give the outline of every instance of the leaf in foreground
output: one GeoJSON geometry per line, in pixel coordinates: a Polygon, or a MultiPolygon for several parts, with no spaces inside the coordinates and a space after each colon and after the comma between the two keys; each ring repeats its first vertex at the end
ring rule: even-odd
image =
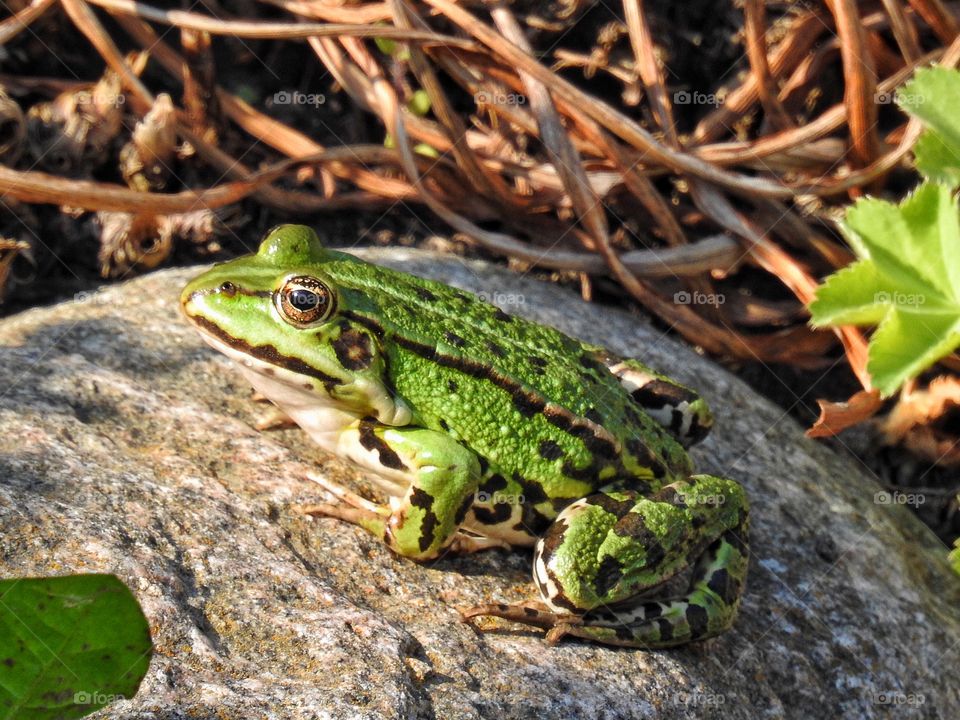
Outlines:
{"type": "Polygon", "coordinates": [[[148,623],[130,590],[114,575],[76,575],[61,577],[0,580],[0,720],[44,720],[80,718],[118,699],[133,697],[149,665],[152,649],[148,623]]]}
{"type": "Polygon", "coordinates": [[[902,109],[921,120],[926,128],[913,149],[918,169],[928,178],[955,187],[960,185],[960,115],[957,111],[960,106],[960,72],[949,68],[933,67],[919,69],[912,80],[904,85],[897,93],[897,101],[902,109]]]}
{"type": "Polygon", "coordinates": [[[948,186],[926,182],[899,205],[875,199],[860,200],[848,211],[844,224],[844,230],[859,259],[851,265],[830,276],[818,290],[815,301],[810,305],[813,324],[818,327],[833,325],[880,325],[869,342],[867,367],[875,387],[886,397],[894,393],[903,382],[915,376],[960,345],[960,220],[956,202],[948,186]]]}

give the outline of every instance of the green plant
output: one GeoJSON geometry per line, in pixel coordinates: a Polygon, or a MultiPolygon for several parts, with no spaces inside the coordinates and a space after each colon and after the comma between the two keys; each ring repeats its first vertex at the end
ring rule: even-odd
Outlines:
{"type": "Polygon", "coordinates": [[[80,718],[116,700],[133,697],[149,665],[152,647],[148,623],[131,591],[116,576],[91,574],[59,577],[0,580],[0,720],[36,720],[80,718]]]}
{"type": "Polygon", "coordinates": [[[878,325],[869,343],[868,370],[875,387],[885,396],[892,395],[902,385],[960,346],[960,213],[953,190],[960,182],[960,113],[960,72],[941,68],[922,69],[898,93],[898,105],[925,123],[925,130],[915,148],[918,169],[928,178],[898,205],[874,198],[861,199],[848,210],[841,228],[859,259],[826,279],[809,308],[813,326],[878,325]]]}

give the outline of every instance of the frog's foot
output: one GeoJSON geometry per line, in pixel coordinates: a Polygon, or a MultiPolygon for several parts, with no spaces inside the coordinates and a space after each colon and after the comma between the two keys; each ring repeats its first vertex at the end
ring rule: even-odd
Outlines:
{"type": "Polygon", "coordinates": [[[324,489],[332,494],[341,501],[355,508],[387,517],[390,513],[390,509],[386,507],[373,502],[319,474],[307,472],[307,478],[317,483],[324,489]]]}
{"type": "Polygon", "coordinates": [[[552,610],[544,603],[537,601],[524,601],[510,604],[498,603],[483,604],[460,610],[461,620],[465,622],[477,617],[487,616],[498,617],[510,621],[542,628],[554,628],[564,624],[577,624],[581,621],[580,616],[567,613],[559,613],[552,610]]]}
{"type": "MultiPolygon", "coordinates": [[[[262,412],[258,413],[254,427],[259,431],[267,431],[293,428],[298,426],[292,419],[277,406],[273,405],[265,408],[262,412]]],[[[257,402],[270,402],[267,398],[255,392],[251,399],[257,402]]]]}
{"type": "Polygon", "coordinates": [[[448,550],[458,554],[467,554],[496,548],[509,550],[512,546],[507,542],[501,539],[474,535],[460,530],[455,534],[448,550]]]}
{"type": "Polygon", "coordinates": [[[337,484],[322,476],[308,472],[307,477],[319,484],[326,490],[338,498],[343,504],[334,504],[320,503],[301,507],[300,510],[304,515],[332,517],[360,526],[377,536],[382,536],[390,511],[388,507],[377,504],[337,484]]]}

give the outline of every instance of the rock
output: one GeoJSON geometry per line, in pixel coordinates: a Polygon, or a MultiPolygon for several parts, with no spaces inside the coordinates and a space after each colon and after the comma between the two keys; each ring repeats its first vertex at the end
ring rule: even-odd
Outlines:
{"type": "Polygon", "coordinates": [[[364,252],[367,257],[483,293],[506,308],[655,365],[703,390],[719,419],[713,435],[694,452],[700,469],[740,479],[751,497],[753,561],[747,594],[736,627],[718,639],[670,651],[646,652],[570,642],[549,649],[538,631],[490,620],[484,634],[458,621],[458,608],[484,602],[533,598],[529,553],[496,551],[419,565],[396,557],[357,527],[298,514],[298,506],[329,499],[303,475],[311,469],[355,483],[363,474],[320,452],[297,429],[260,433],[252,428],[259,408],[229,361],[207,348],[177,313],[177,291],[197,269],[160,272],[68,303],[26,312],[0,322],[0,542],[4,576],[115,571],[132,587],[151,622],[157,653],[139,694],[100,713],[101,718],[350,718],[714,718],[959,717],[960,580],[948,570],[943,546],[903,507],[876,499],[879,488],[856,463],[805,437],[795,421],[722,370],[632,315],[584,303],[563,289],[519,278],[484,264],[400,249],[364,252]]]}

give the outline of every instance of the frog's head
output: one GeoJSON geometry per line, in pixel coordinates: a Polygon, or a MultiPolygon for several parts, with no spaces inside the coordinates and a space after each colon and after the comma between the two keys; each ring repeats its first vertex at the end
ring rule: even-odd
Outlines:
{"type": "Polygon", "coordinates": [[[280,405],[287,404],[277,397],[296,391],[298,404],[312,402],[303,394],[336,397],[337,401],[359,411],[383,404],[381,377],[382,360],[375,335],[340,312],[346,303],[330,268],[338,264],[361,261],[323,247],[315,232],[306,226],[284,225],[270,230],[256,253],[219,264],[192,280],[180,294],[183,313],[209,344],[240,363],[255,386],[280,405]]]}

